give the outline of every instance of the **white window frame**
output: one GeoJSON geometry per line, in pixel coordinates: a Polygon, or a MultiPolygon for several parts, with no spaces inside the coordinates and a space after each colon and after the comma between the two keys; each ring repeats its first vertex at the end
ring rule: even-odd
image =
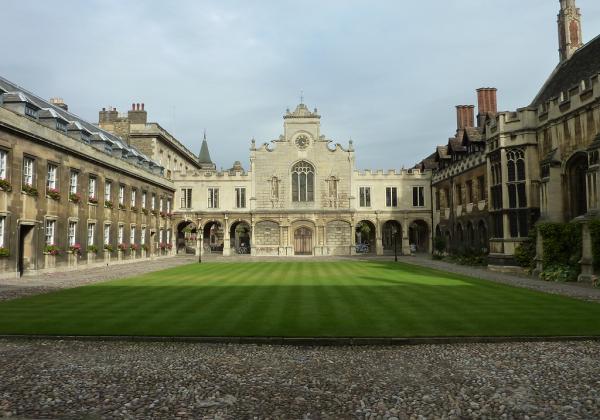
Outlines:
{"type": "Polygon", "coordinates": [[[236,208],[237,208],[241,209],[246,208],[246,187],[235,187],[235,202],[236,208]]]}
{"type": "Polygon", "coordinates": [[[104,224],[104,245],[109,245],[110,243],[110,232],[111,224],[104,224]]]}
{"type": "Polygon", "coordinates": [[[72,220],[68,222],[68,242],[69,246],[73,246],[77,243],[76,239],[77,229],[77,222],[72,220]]]}
{"type": "Polygon", "coordinates": [[[34,178],[34,170],[35,160],[32,158],[28,157],[24,157],[23,162],[23,185],[32,186],[33,186],[34,178]]]}
{"type": "Polygon", "coordinates": [[[147,229],[144,225],[141,229],[140,236],[140,244],[143,245],[145,244],[146,240],[146,229],[147,229]]]}
{"type": "Polygon", "coordinates": [[[87,228],[87,245],[89,246],[93,246],[95,241],[95,228],[96,224],[92,222],[89,222],[87,228]]]}
{"type": "Polygon", "coordinates": [[[192,188],[186,187],[182,188],[181,189],[181,199],[180,204],[182,209],[188,209],[192,208],[192,188]]]}
{"type": "Polygon", "coordinates": [[[207,191],[208,191],[208,200],[207,207],[213,209],[218,209],[219,207],[219,188],[217,187],[209,187],[207,191]]]}
{"type": "Polygon", "coordinates": [[[0,149],[0,180],[6,180],[7,178],[8,167],[7,164],[8,157],[8,153],[6,150],[0,149]]]}
{"type": "Polygon", "coordinates": [[[125,204],[125,186],[123,185],[119,185],[119,204],[120,204],[124,206],[125,204]]]}
{"type": "Polygon", "coordinates": [[[134,244],[135,242],[135,237],[136,227],[137,226],[133,225],[130,228],[130,244],[134,244]]]}
{"type": "Polygon", "coordinates": [[[371,186],[362,186],[360,187],[359,188],[359,207],[368,208],[372,207],[371,206],[372,188],[371,186]],[[363,192],[366,192],[365,196],[364,205],[363,203],[363,192]]]}
{"type": "Polygon", "coordinates": [[[131,190],[130,199],[130,203],[131,207],[135,207],[136,206],[137,190],[133,188],[131,190]]]}
{"type": "Polygon", "coordinates": [[[91,176],[89,177],[88,186],[88,197],[91,198],[97,199],[97,191],[96,193],[97,185],[97,181],[96,177],[91,176]]]}
{"type": "Polygon", "coordinates": [[[47,168],[47,180],[46,185],[49,190],[51,189],[56,190],[58,185],[58,166],[52,163],[48,163],[47,168]]]}
{"type": "Polygon", "coordinates": [[[163,212],[163,209],[164,201],[163,197],[160,197],[159,200],[159,211],[162,212],[163,212]]]}
{"type": "Polygon", "coordinates": [[[70,177],[69,194],[77,194],[78,188],[78,178],[79,174],[78,171],[72,170],[70,172],[70,177]]]}
{"type": "Polygon", "coordinates": [[[151,198],[151,210],[154,211],[156,207],[156,194],[154,193],[152,193],[151,198]]]}
{"type": "Polygon", "coordinates": [[[398,206],[398,188],[394,186],[389,186],[387,187],[386,188],[386,198],[385,196],[386,203],[385,203],[387,208],[397,208],[398,206]],[[389,193],[389,202],[388,199],[388,191],[389,193]]]}
{"type": "Polygon", "coordinates": [[[112,193],[112,181],[108,180],[106,180],[105,183],[104,196],[104,200],[107,201],[111,201],[112,193]]]}
{"type": "Polygon", "coordinates": [[[142,198],[141,205],[142,209],[146,209],[147,193],[146,191],[142,191],[142,198]]]}
{"type": "Polygon", "coordinates": [[[425,207],[425,187],[423,186],[413,186],[412,189],[412,195],[413,207],[415,207],[420,208],[425,207]],[[417,191],[417,202],[415,205],[415,191],[417,191]],[[419,195],[419,190],[421,191],[421,195],[419,195]],[[422,198],[422,202],[418,202],[421,200],[422,198]]]}
{"type": "Polygon", "coordinates": [[[167,198],[166,201],[167,213],[171,213],[171,198],[167,198]]]}
{"type": "Polygon", "coordinates": [[[119,225],[118,228],[118,244],[123,244],[124,242],[124,225],[119,225]]]}
{"type": "Polygon", "coordinates": [[[52,219],[46,219],[45,228],[45,244],[48,246],[55,245],[55,236],[56,220],[52,219]]]}

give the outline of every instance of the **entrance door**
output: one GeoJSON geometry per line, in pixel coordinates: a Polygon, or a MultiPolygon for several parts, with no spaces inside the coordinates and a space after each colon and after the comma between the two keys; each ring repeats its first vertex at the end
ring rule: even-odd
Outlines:
{"type": "Polygon", "coordinates": [[[312,230],[303,227],[296,230],[294,234],[294,245],[295,255],[312,255],[312,230]]]}
{"type": "Polygon", "coordinates": [[[18,262],[17,267],[18,272],[19,276],[23,276],[26,268],[30,268],[31,263],[34,256],[33,253],[33,225],[20,225],[19,230],[18,262]]]}

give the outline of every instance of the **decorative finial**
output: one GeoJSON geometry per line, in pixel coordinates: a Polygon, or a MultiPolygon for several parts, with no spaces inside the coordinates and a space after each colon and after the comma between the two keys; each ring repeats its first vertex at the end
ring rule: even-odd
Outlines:
{"type": "Polygon", "coordinates": [[[206,141],[206,129],[204,129],[203,140],[206,141]]]}
{"type": "Polygon", "coordinates": [[[304,102],[304,97],[303,90],[301,90],[300,99],[300,104],[303,104],[304,102]]]}

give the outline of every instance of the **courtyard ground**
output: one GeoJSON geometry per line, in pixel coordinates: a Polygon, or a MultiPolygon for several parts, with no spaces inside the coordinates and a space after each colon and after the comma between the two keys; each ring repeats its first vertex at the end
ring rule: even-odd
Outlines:
{"type": "Polygon", "coordinates": [[[381,260],[336,260],[320,261],[297,259],[292,261],[236,263],[224,264],[215,263],[191,264],[119,280],[108,281],[0,303],[0,334],[157,336],[257,337],[451,337],[510,336],[600,336],[600,305],[593,303],[477,279],[460,274],[449,273],[415,265],[381,260]]]}
{"type": "Polygon", "coordinates": [[[314,347],[165,343],[42,341],[11,340],[0,340],[0,416],[16,416],[35,419],[177,419],[363,419],[507,418],[600,419],[600,342],[586,342],[430,345],[395,347],[314,347]]]}

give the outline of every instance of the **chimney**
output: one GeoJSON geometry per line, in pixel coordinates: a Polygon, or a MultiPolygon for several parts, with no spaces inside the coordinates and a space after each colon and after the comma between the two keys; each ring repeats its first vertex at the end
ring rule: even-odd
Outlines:
{"type": "Polygon", "coordinates": [[[99,122],[100,124],[105,123],[113,123],[117,121],[118,117],[118,112],[115,108],[109,107],[107,111],[106,108],[102,108],[102,109],[99,113],[99,122]]]}
{"type": "Polygon", "coordinates": [[[486,119],[490,116],[497,114],[497,88],[481,88],[477,89],[478,103],[478,114],[477,118],[478,126],[481,127],[485,124],[486,119]]]}
{"type": "Polygon", "coordinates": [[[469,127],[474,127],[474,105],[460,105],[456,106],[457,112],[457,129],[460,130],[469,127]]]}
{"type": "Polygon", "coordinates": [[[66,111],[68,111],[68,105],[64,102],[63,98],[55,97],[51,98],[50,99],[50,103],[66,111]]]}
{"type": "Polygon", "coordinates": [[[147,113],[144,108],[144,104],[136,103],[132,103],[132,109],[128,111],[128,120],[133,124],[147,124],[147,113]]]}

